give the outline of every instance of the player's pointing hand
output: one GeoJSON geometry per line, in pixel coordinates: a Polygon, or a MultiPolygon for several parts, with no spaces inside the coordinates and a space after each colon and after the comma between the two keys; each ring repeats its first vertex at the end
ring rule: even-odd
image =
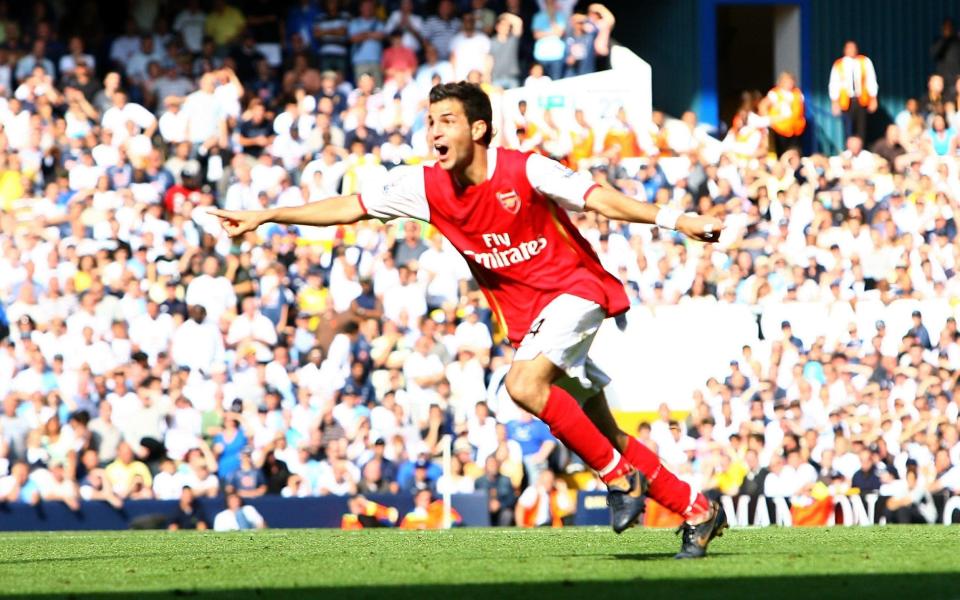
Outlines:
{"type": "Polygon", "coordinates": [[[706,242],[717,242],[724,227],[723,223],[719,218],[712,217],[688,215],[684,215],[677,221],[677,229],[686,236],[699,241],[706,242]]]}
{"type": "Polygon", "coordinates": [[[265,222],[265,211],[234,211],[218,209],[210,209],[208,213],[220,218],[224,230],[232,237],[237,237],[256,229],[265,222]]]}

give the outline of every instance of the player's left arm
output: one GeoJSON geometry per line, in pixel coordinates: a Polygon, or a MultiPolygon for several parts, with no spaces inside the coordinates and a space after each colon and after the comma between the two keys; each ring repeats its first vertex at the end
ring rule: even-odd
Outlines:
{"type": "Polygon", "coordinates": [[[579,212],[586,210],[594,211],[611,219],[637,223],[654,224],[666,228],[676,230],[693,239],[706,242],[717,242],[723,227],[722,221],[714,217],[686,214],[674,208],[662,207],[632,198],[612,188],[598,185],[587,175],[568,169],[556,161],[537,154],[532,154],[527,159],[526,174],[532,187],[566,209],[579,212]]]}
{"type": "Polygon", "coordinates": [[[611,219],[640,223],[653,224],[669,229],[674,229],[693,239],[705,242],[717,242],[724,224],[719,218],[683,213],[675,208],[663,207],[633,199],[614,189],[598,185],[587,193],[584,205],[585,209],[595,211],[611,219]]]}

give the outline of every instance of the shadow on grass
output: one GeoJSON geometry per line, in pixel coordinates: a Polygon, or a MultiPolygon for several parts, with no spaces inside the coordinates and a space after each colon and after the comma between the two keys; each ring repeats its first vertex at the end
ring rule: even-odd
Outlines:
{"type": "MultiPolygon", "coordinates": [[[[0,560],[0,567],[15,565],[29,565],[94,562],[103,561],[130,560],[134,559],[138,560],[155,558],[172,560],[177,558],[176,553],[169,552],[165,553],[144,553],[138,552],[123,554],[97,554],[86,556],[52,557],[38,557],[0,560]]],[[[247,555],[247,550],[226,551],[218,549],[215,553],[218,557],[233,555],[247,555]]],[[[1,586],[0,587],[0,597],[4,594],[1,586]]]]}
{"type": "Polygon", "coordinates": [[[619,582],[599,581],[565,580],[552,583],[453,584],[394,586],[375,585],[363,586],[291,588],[280,585],[272,588],[252,588],[212,591],[177,589],[160,592],[146,592],[73,594],[69,593],[26,595],[20,597],[47,599],[138,598],[148,599],[193,597],[222,599],[246,597],[309,598],[353,598],[379,600],[400,598],[489,599],[503,600],[513,598],[528,600],[536,598],[558,599],[591,597],[595,599],[620,598],[640,599],[661,598],[684,600],[691,598],[802,598],[806,600],[826,598],[922,598],[926,600],[957,597],[960,590],[960,574],[944,572],[917,574],[864,574],[808,576],[745,577],[647,580],[642,577],[619,582]]]}

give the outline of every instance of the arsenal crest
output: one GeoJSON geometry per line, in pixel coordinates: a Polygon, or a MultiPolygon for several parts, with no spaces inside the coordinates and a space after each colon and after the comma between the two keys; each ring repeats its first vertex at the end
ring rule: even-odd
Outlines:
{"type": "Polygon", "coordinates": [[[514,189],[510,189],[502,191],[496,193],[496,197],[503,209],[512,214],[517,214],[520,208],[520,199],[517,193],[514,189]]]}

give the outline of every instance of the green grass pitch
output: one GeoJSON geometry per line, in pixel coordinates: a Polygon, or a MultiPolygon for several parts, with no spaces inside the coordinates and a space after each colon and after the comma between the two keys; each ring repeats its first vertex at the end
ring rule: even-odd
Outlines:
{"type": "Polygon", "coordinates": [[[672,555],[680,544],[672,531],[634,529],[620,536],[601,529],[529,530],[469,529],[431,532],[304,530],[281,530],[228,534],[184,532],[0,533],[0,595],[35,598],[287,597],[322,598],[480,598],[496,600],[511,598],[672,599],[707,598],[904,598],[911,600],[960,597],[960,526],[809,529],[743,529],[729,531],[711,547],[711,556],[701,561],[674,561],[672,555]]]}

